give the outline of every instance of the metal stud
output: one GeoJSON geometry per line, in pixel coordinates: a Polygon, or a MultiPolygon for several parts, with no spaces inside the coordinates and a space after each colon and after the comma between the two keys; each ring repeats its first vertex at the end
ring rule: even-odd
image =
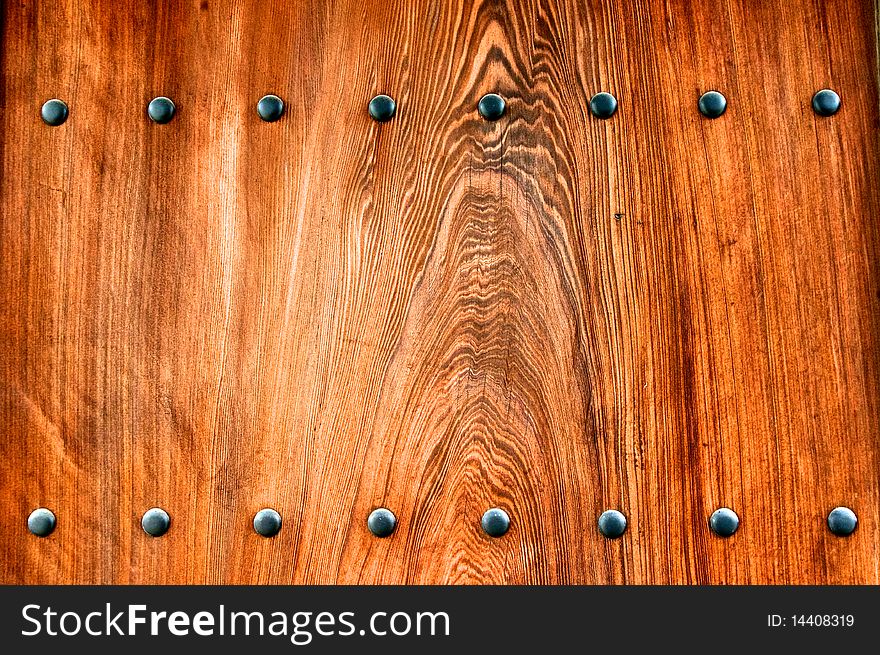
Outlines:
{"type": "Polygon", "coordinates": [[[505,113],[506,105],[506,101],[499,95],[494,93],[490,93],[483,96],[478,103],[478,112],[483,118],[490,121],[494,121],[500,118],[505,113]]]}
{"type": "Polygon", "coordinates": [[[730,537],[736,532],[739,526],[739,517],[734,511],[726,507],[722,507],[714,511],[710,517],[709,522],[711,529],[718,535],[722,537],[730,537]]]}
{"type": "Polygon", "coordinates": [[[592,114],[599,119],[607,119],[613,116],[616,112],[618,104],[616,99],[612,94],[605,92],[601,92],[594,95],[590,101],[590,109],[592,114]]]}
{"type": "Polygon", "coordinates": [[[371,99],[368,109],[370,116],[378,122],[386,122],[392,119],[396,112],[396,102],[389,95],[380,94],[371,99]]]}
{"type": "Polygon", "coordinates": [[[283,115],[284,109],[284,104],[280,97],[270,94],[261,98],[257,105],[257,110],[258,114],[263,121],[270,122],[277,121],[283,115]]]}
{"type": "Polygon", "coordinates": [[[508,532],[510,525],[510,518],[505,510],[498,508],[491,508],[484,513],[481,520],[481,526],[485,533],[493,537],[500,537],[508,532]]]}
{"type": "Polygon", "coordinates": [[[367,526],[370,532],[377,537],[389,537],[395,530],[397,521],[395,515],[389,510],[385,508],[377,508],[370,513],[367,522],[367,526]]]}
{"type": "Polygon", "coordinates": [[[833,89],[823,89],[816,92],[812,99],[812,107],[815,113],[821,116],[826,117],[832,116],[839,111],[841,104],[840,96],[833,89]]]}
{"type": "Polygon", "coordinates": [[[56,526],[56,518],[53,512],[46,508],[38,508],[31,512],[27,520],[27,526],[29,531],[33,534],[40,537],[45,537],[52,533],[56,526]]]}
{"type": "Polygon", "coordinates": [[[142,517],[141,524],[144,531],[150,536],[157,537],[164,535],[168,530],[170,526],[170,517],[166,511],[158,507],[154,507],[146,511],[142,517]]]}
{"type": "Polygon", "coordinates": [[[727,105],[727,101],[724,95],[716,91],[708,91],[699,98],[698,107],[701,114],[708,118],[713,119],[717,118],[725,113],[727,105]]]}
{"type": "Polygon", "coordinates": [[[829,514],[827,518],[827,523],[829,528],[832,533],[838,536],[847,536],[853,533],[857,526],[858,520],[856,515],[850,508],[841,506],[833,509],[829,514]]]}
{"type": "Polygon", "coordinates": [[[627,525],[626,517],[620,512],[616,510],[606,510],[600,516],[598,520],[598,528],[601,534],[606,537],[612,539],[618,538],[625,532],[627,525]]]}
{"type": "Polygon", "coordinates": [[[41,106],[41,118],[47,125],[54,126],[59,126],[65,122],[69,115],[69,109],[65,102],[59,99],[49,99],[41,106]]]}
{"type": "Polygon", "coordinates": [[[272,537],[278,534],[282,526],[282,520],[281,516],[276,510],[269,508],[265,508],[256,513],[253,520],[253,525],[255,532],[264,537],[272,537]]]}
{"type": "Polygon", "coordinates": [[[148,114],[151,120],[158,124],[165,124],[171,121],[175,113],[176,109],[175,105],[172,100],[163,96],[154,98],[149,104],[148,109],[148,114]]]}

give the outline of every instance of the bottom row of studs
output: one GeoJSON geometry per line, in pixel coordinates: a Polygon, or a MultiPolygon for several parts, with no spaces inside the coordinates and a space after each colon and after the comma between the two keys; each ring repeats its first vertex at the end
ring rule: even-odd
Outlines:
{"type": "MultiPolygon", "coordinates": [[[[837,507],[830,512],[827,518],[828,529],[835,535],[846,536],[855,531],[858,521],[855,513],[847,507],[837,507]]],[[[395,531],[397,519],[393,512],[385,507],[372,510],[367,520],[367,527],[372,534],[378,537],[388,537],[395,531]]],[[[723,507],[713,512],[709,519],[709,526],[718,536],[731,537],[739,528],[739,517],[733,510],[723,507]]],[[[481,527],[488,536],[501,537],[509,531],[510,517],[504,509],[491,508],[484,513],[481,519],[481,527]]],[[[618,510],[607,510],[601,514],[598,520],[598,531],[607,538],[618,538],[626,531],[627,518],[618,510]]],[[[163,509],[156,507],[145,512],[141,521],[142,528],[149,535],[156,537],[162,536],[168,531],[171,521],[169,514],[163,509]]],[[[268,508],[258,511],[253,520],[254,531],[265,537],[275,536],[281,529],[282,517],[275,509],[268,508]]],[[[32,534],[43,537],[49,535],[56,526],[56,515],[47,508],[38,508],[30,514],[27,521],[28,529],[32,534]]]]}

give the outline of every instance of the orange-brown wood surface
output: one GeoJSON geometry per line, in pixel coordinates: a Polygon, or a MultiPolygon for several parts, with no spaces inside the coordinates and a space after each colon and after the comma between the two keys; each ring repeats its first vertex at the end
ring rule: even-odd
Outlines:
{"type": "Polygon", "coordinates": [[[880,442],[878,438],[880,154],[875,7],[870,0],[529,2],[343,1],[52,1],[3,3],[2,50],[0,282],[0,582],[45,583],[879,583],[880,574],[880,442]],[[839,504],[856,510],[860,526],[849,538],[831,535],[824,519],[839,504]],[[726,540],[709,531],[708,515],[723,505],[740,514],[740,531],[726,540]],[[384,505],[400,520],[393,536],[379,540],[365,528],[368,512],[384,505]],[[497,540],[482,533],[479,517],[493,505],[509,511],[512,530],[497,540]],[[595,522],[604,509],[621,509],[630,523],[620,540],[601,537],[595,522]],[[285,527],[269,540],[252,531],[253,514],[265,506],[279,510],[285,527]],[[153,505],[171,513],[171,530],[159,539],[144,534],[139,517],[153,505]],[[43,539],[27,532],[26,517],[41,505],[56,512],[58,529],[43,539]],[[843,108],[830,119],[813,114],[810,97],[825,86],[840,93],[843,108]],[[728,111],[716,121],[700,116],[696,99],[711,88],[728,96],[728,111]],[[370,120],[366,104],[379,92],[396,98],[398,114],[387,124],[370,120]],[[179,112],[166,126],[148,120],[146,103],[159,94],[173,98],[179,112]],[[620,110],[607,122],[591,117],[588,99],[599,90],[615,94],[620,110]],[[480,118],[475,106],[487,91],[506,97],[508,112],[495,123],[480,118]],[[284,98],[287,113],[276,123],[261,122],[254,105],[267,92],[284,98]],[[71,117],[59,128],[41,122],[40,106],[53,96],[67,101],[71,117]]]}

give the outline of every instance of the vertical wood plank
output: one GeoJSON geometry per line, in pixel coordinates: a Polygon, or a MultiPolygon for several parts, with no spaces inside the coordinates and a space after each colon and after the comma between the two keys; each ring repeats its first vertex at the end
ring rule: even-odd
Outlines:
{"type": "Polygon", "coordinates": [[[0,61],[2,71],[0,221],[0,581],[38,583],[879,583],[880,445],[878,441],[878,141],[877,18],[870,0],[698,3],[679,1],[244,2],[240,0],[4,4],[0,61]],[[831,536],[824,519],[837,504],[853,507],[861,522],[849,539],[831,536]],[[742,528],[729,540],[711,534],[707,517],[720,505],[738,511],[742,528]],[[58,529],[45,540],[26,533],[25,516],[40,505],[58,514],[58,529]],[[380,541],[366,531],[366,515],[382,505],[400,519],[394,536],[380,541]],[[156,505],[173,516],[170,533],[154,540],[140,530],[140,514],[156,505]],[[624,511],[630,527],[618,541],[599,536],[595,520],[605,508],[624,511]],[[497,540],[480,531],[480,515],[494,505],[510,512],[511,532],[497,540]],[[809,107],[814,90],[836,88],[844,102],[839,115],[820,119],[809,107]],[[254,534],[250,521],[263,506],[279,510],[285,526],[272,540],[254,534]],[[366,103],[378,92],[394,96],[399,113],[384,125],[369,120],[366,103]],[[725,93],[729,110],[716,121],[699,116],[696,100],[708,89],[725,93]],[[39,121],[40,104],[53,96],[69,102],[70,119],[54,129],[39,121]],[[150,123],[145,106],[157,95],[171,96],[179,111],[167,126],[150,123]],[[590,116],[589,97],[601,90],[617,96],[620,110],[607,122],[590,116]],[[254,106],[268,92],[285,99],[285,116],[275,124],[259,121],[254,106]],[[475,107],[487,91],[505,96],[509,110],[496,122],[483,121],[475,107]]]}

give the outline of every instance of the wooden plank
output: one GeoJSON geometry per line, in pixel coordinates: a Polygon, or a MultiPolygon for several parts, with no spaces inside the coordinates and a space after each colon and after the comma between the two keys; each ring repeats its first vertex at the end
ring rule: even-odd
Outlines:
{"type": "Polygon", "coordinates": [[[4,3],[2,50],[0,285],[0,582],[30,583],[880,583],[880,442],[878,438],[878,106],[876,17],[868,0],[702,3],[676,2],[226,2],[56,2],[4,3]],[[837,504],[855,509],[860,526],[848,539],[830,535],[824,517],[837,504]],[[366,531],[366,516],[377,506],[389,506],[400,520],[393,537],[379,540],[366,531]],[[599,513],[612,507],[626,513],[630,525],[621,540],[606,540],[594,528],[599,513]],[[708,515],[720,505],[738,511],[742,528],[727,540],[708,531],[708,515]],[[24,518],[39,505],[58,514],[57,531],[43,540],[27,533],[24,518]],[[173,527],[162,539],[145,536],[138,519],[152,505],[168,509],[173,527]],[[497,540],[480,531],[480,515],[494,505],[511,513],[511,532],[497,540]],[[282,533],[266,540],[251,529],[253,513],[268,505],[283,514],[282,533]],[[836,88],[844,102],[839,115],[820,119],[809,107],[814,90],[836,88]],[[726,93],[729,110],[713,122],[696,112],[698,95],[712,88],[726,93]],[[151,124],[144,108],[157,94],[173,97],[179,112],[167,126],[151,124]],[[366,103],[378,92],[395,97],[399,114],[385,125],[370,120],[366,103]],[[475,105],[487,91],[504,95],[509,112],[494,124],[479,118],[475,105]],[[40,122],[39,105],[52,96],[69,102],[70,119],[55,129],[40,122]],[[259,121],[254,105],[265,92],[285,98],[286,114],[277,124],[259,121]],[[606,122],[589,115],[588,99],[600,89],[616,94],[620,111],[606,122]]]}

